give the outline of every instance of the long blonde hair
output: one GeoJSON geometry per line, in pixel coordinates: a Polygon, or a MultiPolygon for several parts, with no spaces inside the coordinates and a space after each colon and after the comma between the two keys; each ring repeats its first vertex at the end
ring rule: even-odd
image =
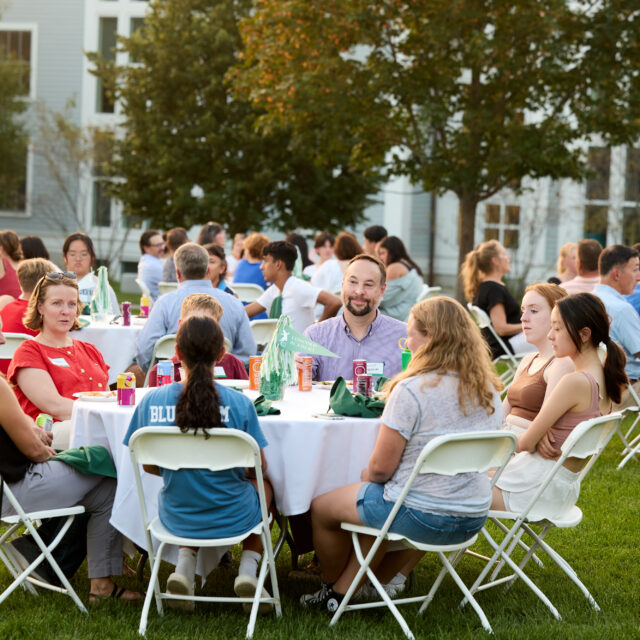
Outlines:
{"type": "Polygon", "coordinates": [[[463,306],[453,298],[440,296],[424,300],[413,306],[411,313],[416,328],[422,335],[431,337],[429,342],[418,349],[414,354],[406,370],[396,376],[385,385],[384,391],[389,395],[395,386],[402,380],[432,372],[439,374],[433,385],[438,385],[441,376],[447,373],[456,373],[459,377],[458,391],[460,408],[465,415],[481,406],[490,416],[494,411],[494,391],[503,389],[503,385],[493,366],[489,348],[479,329],[463,306]]]}
{"type": "Polygon", "coordinates": [[[472,302],[482,281],[481,274],[489,274],[493,268],[492,260],[501,252],[502,246],[498,240],[490,240],[482,243],[467,254],[461,269],[460,276],[463,282],[465,298],[472,302]]]}
{"type": "Polygon", "coordinates": [[[566,267],[563,262],[566,257],[571,253],[572,249],[577,249],[577,243],[573,242],[566,242],[560,249],[558,258],[557,263],[557,274],[562,275],[566,271],[566,267]]]}

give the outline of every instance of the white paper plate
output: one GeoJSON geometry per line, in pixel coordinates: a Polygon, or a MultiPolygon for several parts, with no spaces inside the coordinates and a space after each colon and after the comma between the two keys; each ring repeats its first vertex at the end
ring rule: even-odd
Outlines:
{"type": "Polygon", "coordinates": [[[244,379],[215,378],[215,382],[223,386],[227,386],[236,387],[242,389],[249,389],[249,381],[244,379]]]}
{"type": "Polygon", "coordinates": [[[99,402],[115,402],[117,398],[117,391],[104,391],[100,392],[87,391],[83,392],[77,392],[72,395],[82,401],[99,402]]]}

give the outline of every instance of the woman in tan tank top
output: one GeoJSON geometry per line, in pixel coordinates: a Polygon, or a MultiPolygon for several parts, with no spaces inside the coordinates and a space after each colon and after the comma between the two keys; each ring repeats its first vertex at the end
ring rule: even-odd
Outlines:
{"type": "MultiPolygon", "coordinates": [[[[527,505],[560,453],[559,448],[573,428],[581,421],[611,412],[612,402],[618,402],[628,381],[624,370],[625,358],[623,352],[609,337],[609,318],[601,300],[592,294],[583,293],[566,297],[558,301],[551,314],[551,328],[549,335],[555,357],[570,357],[576,371],[563,376],[545,400],[537,416],[518,440],[517,455],[512,458],[494,488],[492,509],[520,512],[527,505]],[[607,355],[603,366],[597,353],[600,342],[607,346],[607,355]]],[[[579,491],[579,472],[585,461],[570,457],[542,495],[531,512],[529,517],[539,518],[559,516],[576,503],[579,491]]]]}
{"type": "Polygon", "coordinates": [[[573,370],[573,364],[570,358],[556,358],[548,337],[551,326],[551,312],[557,301],[567,296],[566,291],[557,285],[548,283],[537,283],[527,287],[522,300],[522,313],[521,318],[523,330],[526,341],[536,347],[536,353],[527,354],[520,363],[512,383],[503,402],[503,409],[506,423],[504,427],[519,436],[526,430],[538,413],[544,401],[562,377],[573,370]]]}

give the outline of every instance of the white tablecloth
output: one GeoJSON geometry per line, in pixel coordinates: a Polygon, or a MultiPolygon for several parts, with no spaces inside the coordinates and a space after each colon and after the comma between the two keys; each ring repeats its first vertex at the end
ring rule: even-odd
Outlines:
{"type": "MultiPolygon", "coordinates": [[[[118,374],[124,372],[132,362],[136,352],[136,340],[143,327],[145,321],[133,317],[131,326],[125,327],[120,324],[98,323],[91,322],[91,324],[72,334],[73,338],[90,343],[97,347],[106,362],[110,367],[109,372],[109,385],[116,382],[118,374]]],[[[123,322],[120,318],[119,323],[123,322]]]]}
{"type": "MultiPolygon", "coordinates": [[[[313,392],[301,392],[294,388],[287,388],[284,401],[273,403],[282,410],[282,415],[259,417],[260,424],[269,443],[264,450],[267,463],[267,475],[273,487],[277,506],[280,512],[288,516],[306,512],[315,496],[359,480],[361,470],[366,466],[377,437],[379,419],[347,418],[336,420],[313,416],[329,409],[329,387],[314,387],[313,392]]],[[[71,446],[92,445],[103,445],[111,451],[118,474],[118,484],[111,519],[113,526],[141,547],[146,546],[134,478],[127,447],[122,444],[134,407],[122,407],[113,402],[93,402],[80,399],[74,403],[71,431],[71,446]]],[[[149,517],[153,518],[157,513],[157,497],[162,485],[162,478],[143,473],[143,484],[149,517]]],[[[137,389],[136,400],[140,399],[149,390],[137,389]]],[[[258,392],[245,390],[245,394],[254,399],[258,392]]]]}

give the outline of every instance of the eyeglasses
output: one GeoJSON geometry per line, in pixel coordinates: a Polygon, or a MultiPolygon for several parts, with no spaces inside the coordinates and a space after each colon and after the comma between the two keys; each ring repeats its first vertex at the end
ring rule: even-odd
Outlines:
{"type": "Polygon", "coordinates": [[[164,247],[165,245],[164,241],[159,243],[152,244],[148,245],[153,248],[164,247]]]}
{"type": "Polygon", "coordinates": [[[52,272],[46,274],[46,278],[52,280],[58,280],[64,278],[64,277],[76,280],[77,276],[75,272],[52,272]]]}

